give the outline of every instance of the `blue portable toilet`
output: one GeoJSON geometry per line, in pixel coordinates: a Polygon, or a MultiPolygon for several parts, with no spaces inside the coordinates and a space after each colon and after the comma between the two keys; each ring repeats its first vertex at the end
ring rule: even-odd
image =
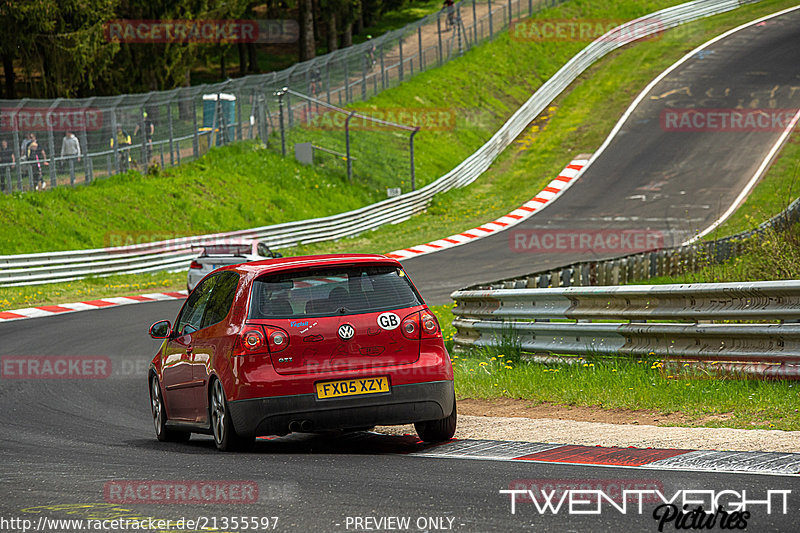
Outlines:
{"type": "Polygon", "coordinates": [[[217,134],[224,129],[224,144],[233,141],[235,137],[234,133],[236,125],[235,113],[236,99],[235,95],[225,93],[203,94],[203,128],[212,132],[216,139],[216,145],[223,145],[223,137],[217,134]],[[218,100],[219,102],[219,112],[222,116],[215,116],[218,100]]]}

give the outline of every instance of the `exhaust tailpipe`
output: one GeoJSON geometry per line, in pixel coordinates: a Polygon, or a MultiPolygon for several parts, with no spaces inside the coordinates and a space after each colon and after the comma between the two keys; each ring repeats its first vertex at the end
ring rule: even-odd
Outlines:
{"type": "Polygon", "coordinates": [[[313,425],[311,421],[306,419],[307,420],[303,420],[300,424],[300,430],[303,432],[311,432],[313,428],[313,425]]]}
{"type": "Polygon", "coordinates": [[[294,420],[289,423],[288,428],[290,432],[300,432],[301,430],[301,424],[298,420],[294,420]]]}

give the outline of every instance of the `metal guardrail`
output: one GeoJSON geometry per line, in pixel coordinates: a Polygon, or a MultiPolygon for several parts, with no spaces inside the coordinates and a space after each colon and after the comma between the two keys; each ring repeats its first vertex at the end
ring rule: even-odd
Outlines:
{"type": "Polygon", "coordinates": [[[399,223],[424,210],[435,194],[468,185],[477,179],[492,163],[556,97],[597,60],[609,53],[638,39],[693,20],[732,10],[750,0],[697,0],[662,10],[620,26],[594,41],[575,56],[539,88],[485,144],[451,171],[423,188],[352,211],[331,216],[231,232],[191,237],[177,241],[165,241],[125,247],[17,255],[0,256],[0,286],[28,285],[72,280],[91,275],[101,276],[162,270],[175,270],[188,267],[192,249],[221,239],[248,238],[265,239],[272,248],[284,248],[300,244],[333,240],[351,236],[392,223],[399,223]]]}
{"type": "Polygon", "coordinates": [[[457,330],[454,340],[457,347],[486,347],[506,343],[518,346],[523,351],[538,354],[604,355],[671,360],[715,361],[780,365],[780,369],[772,368],[772,375],[800,377],[800,281],[795,280],[741,283],[552,288],[548,289],[486,290],[460,290],[451,295],[458,303],[452,312],[457,316],[453,323],[457,330]],[[629,322],[591,322],[617,319],[629,322]],[[746,323],[740,321],[767,321],[771,323],[746,323]],[[722,321],[727,323],[704,323],[709,320],[722,321]]]}
{"type": "Polygon", "coordinates": [[[472,285],[468,289],[476,290],[618,285],[647,280],[655,277],[680,275],[688,271],[695,271],[708,265],[722,263],[742,254],[746,248],[748,239],[761,235],[770,230],[783,231],[800,221],[800,198],[797,198],[783,211],[753,229],[712,241],[693,242],[689,244],[606,259],[577,262],[565,266],[500,280],[472,285]]]}

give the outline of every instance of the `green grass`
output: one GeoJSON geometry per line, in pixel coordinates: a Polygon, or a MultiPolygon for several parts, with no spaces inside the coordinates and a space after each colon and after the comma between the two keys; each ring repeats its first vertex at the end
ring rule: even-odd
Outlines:
{"type": "Polygon", "coordinates": [[[706,265],[694,272],[686,272],[671,276],[662,276],[636,282],[636,284],[709,283],[737,282],[800,279],[800,225],[795,225],[789,231],[779,232],[772,230],[766,231],[764,235],[752,237],[745,242],[744,253],[728,261],[718,264],[711,264],[707,259],[699,262],[706,265]]]}
{"type": "Polygon", "coordinates": [[[534,404],[552,403],[561,405],[595,407],[601,409],[647,410],[662,414],[681,413],[689,418],[687,425],[757,429],[800,430],[798,383],[737,378],[709,372],[687,366],[663,364],[657,361],[591,360],[576,364],[547,365],[530,362],[516,362],[492,351],[484,355],[454,356],[454,369],[457,397],[462,398],[522,398],[534,404]]]}
{"type": "Polygon", "coordinates": [[[186,290],[187,274],[183,272],[175,273],[160,272],[149,274],[139,274],[85,279],[71,282],[13,287],[0,287],[0,311],[5,311],[49,304],[69,303],[120,296],[128,296],[159,292],[170,292],[186,290]]]}
{"type": "MultiPolygon", "coordinates": [[[[578,364],[542,364],[523,360],[518,349],[506,346],[452,354],[457,398],[493,399],[498,398],[522,399],[533,404],[548,404],[616,409],[653,411],[662,414],[681,413],[687,417],[684,424],[693,426],[800,430],[800,382],[767,381],[722,374],[677,363],[644,360],[589,358],[578,364]]],[[[438,319],[450,354],[454,353],[452,339],[454,334],[452,304],[430,307],[438,319]]]]}
{"type": "MultiPolygon", "coordinates": [[[[0,197],[0,224],[4,225],[0,254],[101,247],[110,243],[109,235],[135,235],[137,240],[166,235],[178,236],[227,231],[332,214],[362,206],[385,197],[385,187],[404,181],[404,169],[378,163],[369,156],[378,152],[366,134],[356,155],[371,165],[365,171],[356,160],[356,182],[347,185],[341,166],[306,168],[250,143],[216,149],[197,162],[164,171],[160,176],[142,176],[134,173],[97,181],[90,186],[0,197]]],[[[426,214],[405,223],[335,243],[324,243],[291,251],[298,254],[333,250],[383,252],[439,238],[505,214],[533,196],[575,155],[595,150],[624,109],[649,80],[694,45],[727,28],[787,5],[787,1],[772,0],[686,26],[678,33],[668,32],[661,38],[631,46],[602,61],[576,83],[543,120],[529,130],[472,186],[437,197],[426,214]]],[[[456,110],[459,120],[451,131],[423,130],[416,138],[418,184],[423,185],[442,175],[479,147],[515,109],[585,43],[575,42],[525,42],[511,39],[507,32],[440,68],[423,73],[400,86],[377,96],[359,108],[419,108],[456,110]]],[[[576,0],[537,16],[545,18],[630,18],[676,2],[666,1],[586,2],[576,0]]]]}
{"type": "MultiPolygon", "coordinates": [[[[300,246],[292,253],[361,252],[383,253],[430,241],[463,231],[504,215],[533,197],[574,157],[597,149],[625,109],[650,80],[694,47],[728,29],[792,4],[784,1],[769,1],[689,24],[664,34],[661,38],[636,44],[614,53],[594,65],[503,153],[489,170],[476,182],[465,188],[438,195],[425,213],[403,223],[339,241],[300,246]]],[[[519,43],[509,39],[507,32],[490,45],[473,50],[465,56],[471,60],[467,66],[456,61],[432,72],[424,73],[411,81],[368,102],[372,106],[420,102],[416,95],[418,84],[426,84],[440,72],[446,73],[449,80],[458,80],[447,86],[439,86],[424,103],[437,107],[452,101],[456,109],[468,109],[467,103],[458,100],[459,94],[449,94],[453,89],[474,79],[476,85],[493,87],[486,98],[487,109],[502,109],[509,92],[523,90],[525,97],[541,84],[536,80],[521,80],[504,93],[472,65],[484,65],[493,60],[502,67],[504,61],[520,56],[519,43]],[[499,101],[491,95],[504,94],[499,101]]],[[[776,166],[779,170],[771,171],[763,183],[770,183],[774,174],[787,174],[798,157],[792,143],[784,151],[776,166]]],[[[554,70],[547,60],[538,55],[532,64],[526,59],[535,76],[548,77],[554,70]]],[[[420,153],[430,155],[439,153],[430,144],[448,136],[443,135],[435,137],[419,135],[420,153]]],[[[770,185],[760,185],[753,197],[763,196],[768,204],[770,185]]],[[[559,49],[539,51],[550,58],[559,58],[559,49]]],[[[582,2],[571,2],[562,9],[585,9],[582,2]]],[[[448,140],[448,149],[462,157],[458,147],[448,140]]],[[[476,114],[492,124],[495,117],[488,113],[476,114]]],[[[649,5],[644,11],[655,9],[649,5]]]]}
{"type": "Polygon", "coordinates": [[[133,172],[95,181],[91,185],[74,189],[63,187],[41,192],[0,195],[0,224],[4,229],[0,242],[0,254],[92,248],[246,228],[298,219],[317,217],[357,208],[375,200],[374,193],[362,184],[349,184],[342,176],[323,169],[302,166],[269,150],[262,149],[254,142],[244,142],[212,150],[200,160],[167,170],[157,175],[143,175],[133,172]]]}

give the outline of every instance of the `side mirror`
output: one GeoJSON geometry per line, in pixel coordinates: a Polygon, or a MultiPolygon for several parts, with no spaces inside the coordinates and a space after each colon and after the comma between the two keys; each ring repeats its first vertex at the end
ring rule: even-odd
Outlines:
{"type": "Polygon", "coordinates": [[[171,324],[169,320],[164,320],[155,323],[149,327],[149,334],[152,338],[157,339],[161,339],[168,338],[171,334],[171,324]]]}

